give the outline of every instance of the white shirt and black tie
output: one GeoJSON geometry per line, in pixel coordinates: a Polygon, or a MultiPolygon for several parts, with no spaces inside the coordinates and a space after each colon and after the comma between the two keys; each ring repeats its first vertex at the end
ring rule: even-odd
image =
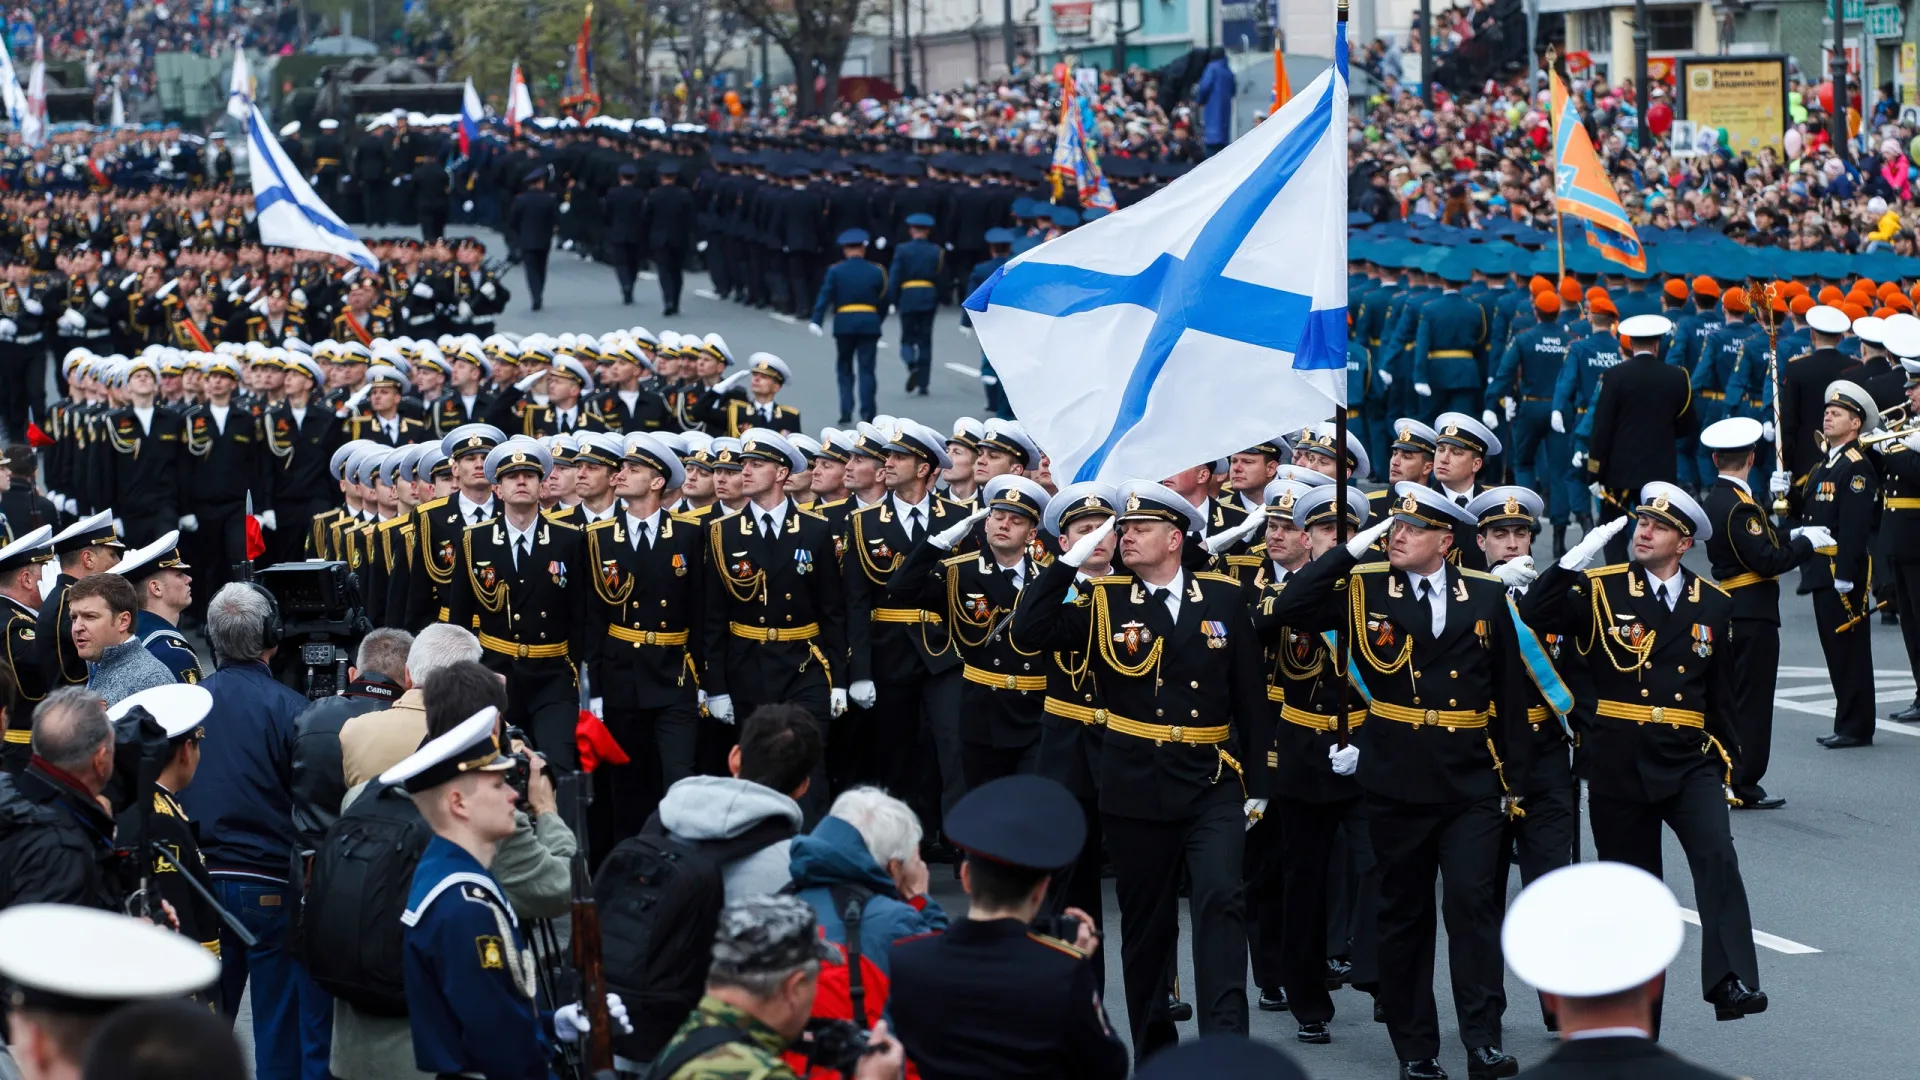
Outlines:
{"type": "Polygon", "coordinates": [[[537,515],[534,521],[525,531],[515,529],[510,522],[506,524],[507,537],[513,552],[514,566],[517,573],[523,570],[522,559],[530,559],[534,538],[534,530],[540,525],[537,515]]]}
{"type": "Polygon", "coordinates": [[[626,514],[626,521],[633,550],[637,552],[644,550],[651,550],[652,542],[656,535],[662,512],[658,508],[645,518],[636,518],[630,513],[626,514]]]}
{"type": "Polygon", "coordinates": [[[1653,589],[1654,597],[1665,606],[1669,612],[1674,611],[1685,576],[1677,568],[1673,577],[1663,580],[1655,576],[1651,570],[1647,570],[1647,578],[1653,589]]]}
{"type": "Polygon", "coordinates": [[[465,524],[470,525],[480,524],[492,516],[493,505],[491,500],[485,503],[476,503],[468,499],[463,493],[459,493],[456,497],[461,516],[465,524]]]}
{"type": "Polygon", "coordinates": [[[1444,632],[1446,621],[1446,569],[1443,563],[1441,568],[1429,575],[1420,575],[1409,572],[1408,577],[1416,598],[1427,604],[1431,613],[1431,635],[1437,639],[1444,632]]]}
{"type": "Polygon", "coordinates": [[[773,538],[779,535],[785,520],[788,502],[784,499],[770,510],[756,505],[752,508],[753,518],[765,537],[773,538]]]}
{"type": "Polygon", "coordinates": [[[906,503],[895,494],[892,499],[896,514],[900,519],[909,539],[917,541],[926,528],[929,518],[930,498],[925,497],[918,503],[906,503]]]}
{"type": "Polygon", "coordinates": [[[1165,586],[1148,586],[1150,598],[1160,600],[1166,607],[1171,622],[1177,624],[1184,590],[1184,570],[1177,573],[1165,586]]]}

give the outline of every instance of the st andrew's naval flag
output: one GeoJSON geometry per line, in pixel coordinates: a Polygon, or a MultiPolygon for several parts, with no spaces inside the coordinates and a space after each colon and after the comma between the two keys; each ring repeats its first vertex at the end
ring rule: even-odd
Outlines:
{"type": "Polygon", "coordinates": [[[1024,253],[998,270],[965,302],[986,354],[1016,411],[1062,481],[1160,478],[1320,421],[1345,405],[1347,326],[1347,49],[1343,22],[1333,51],[1338,63],[1256,128],[1151,198],[1024,253]]]}
{"type": "Polygon", "coordinates": [[[278,140],[271,135],[257,106],[246,102],[251,181],[261,238],[264,245],[326,252],[346,257],[368,273],[379,269],[379,260],[318,196],[290,160],[278,140]]]}

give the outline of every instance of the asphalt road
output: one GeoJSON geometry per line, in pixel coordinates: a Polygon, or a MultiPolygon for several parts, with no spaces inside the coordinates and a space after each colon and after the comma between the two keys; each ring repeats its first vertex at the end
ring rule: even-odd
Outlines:
{"type": "MultiPolygon", "coordinates": [[[[1757,1077],[1900,1076],[1912,1067],[1910,981],[1920,968],[1920,939],[1912,920],[1920,863],[1920,729],[1884,721],[1872,749],[1825,751],[1813,738],[1830,730],[1832,699],[1807,600],[1789,594],[1783,603],[1782,672],[1776,696],[1774,753],[1766,787],[1789,800],[1782,810],[1734,812],[1733,826],[1760,943],[1761,983],[1772,999],[1769,1013],[1721,1024],[1698,995],[1699,935],[1693,930],[1672,972],[1663,1041],[1684,1056],[1733,1075],[1757,1077]]],[[[721,333],[738,358],[758,349],[774,352],[790,362],[796,377],[780,400],[800,406],[808,430],[832,423],[837,413],[831,341],[812,338],[804,326],[710,297],[704,275],[689,275],[682,314],[663,326],[656,284],[643,282],[633,307],[621,307],[610,268],[554,253],[545,311],[531,314],[517,270],[509,280],[517,297],[499,325],[509,331],[603,331],[621,326],[721,333]]],[[[1395,1076],[1395,1059],[1384,1028],[1373,1023],[1367,997],[1348,988],[1337,993],[1332,1045],[1298,1046],[1289,1015],[1252,1012],[1254,1036],[1288,1047],[1314,1076],[1326,1080],[1395,1076]]],[[[984,416],[984,400],[976,380],[948,369],[947,362],[976,367],[978,348],[958,333],[957,316],[948,310],[937,320],[932,395],[907,397],[897,351],[897,322],[887,324],[893,348],[880,350],[880,408],[945,429],[958,415],[984,416]]],[[[1882,717],[1912,701],[1914,688],[1897,628],[1876,624],[1872,632],[1882,717]]],[[[1509,977],[1505,1047],[1527,1065],[1541,1060],[1552,1048],[1528,989],[1509,977]]],[[[1444,1063],[1455,1077],[1465,1077],[1465,1057],[1451,1013],[1443,939],[1437,960],[1444,1063]]],[[[1681,850],[1668,838],[1668,882],[1689,907],[1693,891],[1681,850]]],[[[1116,962],[1110,962],[1109,1006],[1117,1029],[1126,1030],[1116,962]]],[[[936,893],[956,915],[965,907],[956,885],[936,871],[936,893]]],[[[1117,915],[1109,914],[1107,947],[1117,949],[1120,933],[1117,915]]],[[[1182,983],[1193,985],[1183,938],[1182,983]]]]}

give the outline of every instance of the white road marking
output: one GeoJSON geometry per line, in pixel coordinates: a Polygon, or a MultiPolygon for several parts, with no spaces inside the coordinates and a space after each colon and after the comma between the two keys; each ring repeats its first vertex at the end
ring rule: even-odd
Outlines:
{"type": "Polygon", "coordinates": [[[769,312],[768,317],[776,321],[791,325],[797,325],[799,320],[793,316],[779,312],[769,312]]]}
{"type": "Polygon", "coordinates": [[[658,277],[656,273],[651,271],[642,271],[638,273],[639,280],[652,281],[657,281],[658,277]]]}
{"type": "Polygon", "coordinates": [[[693,291],[695,296],[709,300],[719,300],[720,298],[716,292],[706,289],[697,289],[693,291]]]}
{"type": "Polygon", "coordinates": [[[952,362],[947,362],[942,365],[948,369],[964,376],[977,379],[981,376],[978,368],[952,362]]]}
{"type": "MultiPolygon", "coordinates": [[[[1778,675],[1787,678],[1819,679],[1824,680],[1830,679],[1830,673],[1826,667],[1783,666],[1778,669],[1778,675]]],[[[1905,670],[1875,669],[1876,679],[1884,679],[1896,681],[1913,682],[1915,678],[1914,672],[1905,670]]]]}
{"type": "MultiPolygon", "coordinates": [[[[1796,955],[1815,954],[1822,953],[1820,949],[1754,929],[1752,937],[1755,944],[1783,954],[1796,955]]],[[[1682,907],[1679,912],[1684,921],[1697,927],[1702,925],[1700,917],[1696,911],[1682,907]]]]}

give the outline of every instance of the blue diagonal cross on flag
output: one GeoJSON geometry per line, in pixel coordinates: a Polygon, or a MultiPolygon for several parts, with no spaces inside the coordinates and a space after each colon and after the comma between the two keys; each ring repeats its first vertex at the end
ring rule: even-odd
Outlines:
{"type": "Polygon", "coordinates": [[[1264,123],[1150,199],[1029,251],[998,270],[966,303],[984,349],[1016,410],[1062,480],[1160,478],[1328,418],[1346,403],[1346,53],[1343,23],[1333,51],[1340,61],[1264,123]]]}

